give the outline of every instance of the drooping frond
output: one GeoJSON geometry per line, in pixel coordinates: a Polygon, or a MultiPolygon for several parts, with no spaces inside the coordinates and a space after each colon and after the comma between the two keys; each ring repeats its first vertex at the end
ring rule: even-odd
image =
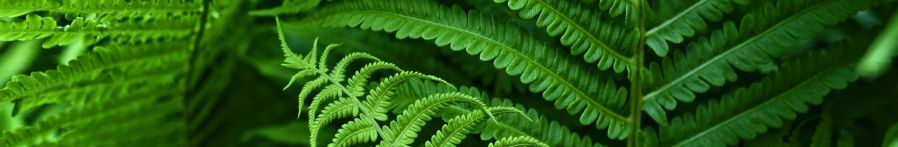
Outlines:
{"type": "MultiPolygon", "coordinates": [[[[460,143],[465,137],[466,139],[467,134],[473,130],[475,126],[481,124],[483,120],[487,118],[485,114],[482,111],[478,110],[450,119],[431,139],[432,140],[426,142],[425,145],[427,147],[453,147],[460,143]]],[[[486,110],[495,115],[503,113],[515,113],[519,114],[523,116],[523,112],[513,107],[491,107],[486,110]]]]}
{"type": "Polygon", "coordinates": [[[598,61],[598,67],[603,70],[613,67],[617,73],[622,69],[626,69],[630,70],[634,69],[636,64],[631,54],[627,54],[628,50],[635,47],[639,39],[638,31],[633,27],[629,27],[622,23],[618,23],[615,19],[603,18],[602,14],[588,9],[589,6],[576,1],[566,0],[493,0],[498,3],[507,2],[510,9],[520,11],[520,16],[526,19],[537,17],[537,26],[546,28],[549,35],[556,36],[561,35],[561,43],[567,46],[571,46],[571,54],[578,55],[585,53],[584,58],[587,62],[592,63],[598,61]]]}
{"type": "Polygon", "coordinates": [[[733,3],[746,4],[750,0],[689,0],[687,1],[679,0],[674,1],[657,1],[656,8],[660,11],[647,11],[649,12],[657,12],[649,15],[657,17],[649,20],[657,20],[659,22],[646,31],[646,45],[652,48],[658,56],[666,56],[669,50],[667,43],[669,41],[673,43],[681,43],[684,37],[690,37],[694,35],[696,31],[706,30],[707,27],[706,20],[716,22],[722,19],[724,14],[728,13],[734,9],[733,3]]]}
{"type": "Polygon", "coordinates": [[[586,135],[580,135],[556,120],[552,120],[541,114],[535,109],[526,109],[522,105],[513,103],[508,99],[492,99],[489,104],[491,107],[504,106],[515,107],[519,109],[525,109],[528,117],[516,115],[497,115],[497,122],[487,122],[481,133],[481,139],[514,137],[517,136],[528,136],[536,138],[543,142],[552,146],[581,147],[599,147],[603,145],[593,141],[592,138],[586,135]]]}
{"type": "Polygon", "coordinates": [[[818,104],[822,102],[822,98],[833,89],[840,89],[846,87],[848,83],[858,78],[853,71],[854,63],[860,55],[855,50],[862,47],[843,44],[821,53],[817,52],[793,62],[785,63],[779,71],[748,87],[741,88],[725,95],[719,100],[712,100],[707,104],[701,106],[693,113],[688,113],[680,117],[674,118],[669,126],[662,126],[659,130],[661,146],[714,146],[735,145],[739,139],[752,139],[759,133],[765,132],[770,127],[779,127],[786,121],[794,119],[798,113],[808,112],[808,104],[818,104]]]}
{"type": "MultiPolygon", "coordinates": [[[[377,129],[379,129],[378,124],[368,123],[372,121],[364,121],[366,116],[361,116],[361,118],[356,118],[356,119],[345,124],[339,129],[332,142],[333,143],[328,144],[329,147],[343,147],[350,146],[355,144],[371,142],[375,141],[378,137],[377,129]]],[[[315,146],[314,142],[310,145],[315,146]]],[[[310,140],[313,142],[314,140],[310,140]]]]}
{"type": "MultiPolygon", "coordinates": [[[[420,132],[422,126],[435,115],[438,110],[447,106],[452,103],[461,102],[472,104],[479,106],[482,110],[486,110],[486,105],[477,99],[464,94],[455,92],[456,93],[449,93],[437,94],[418,100],[413,104],[411,105],[393,121],[389,123],[389,126],[384,126],[383,129],[386,132],[382,142],[377,146],[407,146],[412,143],[417,136],[417,132],[420,132]]],[[[492,114],[486,114],[492,117],[492,114]]]]}
{"type": "Polygon", "coordinates": [[[489,143],[489,147],[518,147],[522,146],[527,147],[550,147],[544,143],[543,143],[538,140],[531,137],[525,136],[519,136],[517,137],[510,137],[502,138],[493,143],[489,143]]]}
{"type": "Polygon", "coordinates": [[[870,5],[871,1],[838,0],[818,1],[805,0],[801,1],[775,1],[762,7],[742,17],[739,28],[732,22],[725,22],[722,29],[712,32],[710,36],[700,38],[687,46],[686,53],[674,52],[672,56],[664,59],[660,64],[652,63],[649,70],[656,73],[654,83],[650,85],[651,92],[645,94],[643,108],[656,122],[663,123],[667,121],[666,110],[671,110],[676,107],[677,101],[690,102],[695,98],[694,92],[701,93],[706,91],[712,86],[721,86],[727,82],[736,80],[734,68],[744,71],[753,71],[767,67],[773,62],[772,57],[780,56],[792,51],[795,42],[813,37],[816,33],[823,30],[824,25],[831,25],[839,22],[858,11],[870,5]]]}
{"type": "Polygon", "coordinates": [[[0,5],[4,11],[0,13],[0,17],[17,17],[21,15],[26,15],[24,20],[18,21],[0,21],[0,40],[4,41],[49,38],[43,45],[44,49],[59,45],[66,45],[85,37],[93,39],[108,38],[115,40],[127,42],[133,42],[165,38],[185,38],[194,34],[201,15],[202,6],[201,1],[185,0],[145,0],[131,1],[119,0],[97,1],[65,0],[56,1],[40,0],[30,1],[8,0],[1,0],[0,5]],[[40,17],[38,12],[50,12],[40,17]]]}
{"type": "Polygon", "coordinates": [[[390,102],[391,98],[394,94],[394,92],[400,85],[409,80],[420,79],[436,81],[449,85],[451,85],[447,82],[437,77],[415,72],[409,71],[404,71],[385,78],[375,87],[371,89],[367,96],[365,101],[363,102],[364,106],[373,111],[375,119],[382,121],[386,120],[387,118],[388,107],[391,105],[390,102]]]}
{"type": "Polygon", "coordinates": [[[390,0],[386,1],[349,1],[326,6],[297,24],[302,26],[357,27],[379,31],[395,32],[397,38],[421,38],[434,41],[437,45],[446,46],[454,50],[464,50],[473,55],[479,54],[481,60],[487,61],[492,60],[495,67],[502,68],[511,75],[520,75],[522,83],[530,84],[530,91],[541,92],[544,98],[555,102],[556,107],[566,109],[569,113],[581,115],[585,123],[594,123],[598,129],[609,128],[609,136],[618,139],[626,137],[632,129],[628,118],[621,113],[626,111],[626,89],[618,87],[614,82],[604,77],[595,76],[600,74],[593,68],[584,67],[582,63],[572,59],[568,55],[536,39],[517,27],[483,16],[476,12],[466,12],[458,7],[445,7],[431,1],[405,0],[390,0]]]}
{"type": "Polygon", "coordinates": [[[97,48],[95,52],[79,58],[79,62],[73,62],[67,66],[60,66],[55,70],[33,73],[29,76],[15,76],[0,92],[0,102],[16,101],[16,110],[25,110],[45,104],[56,103],[70,104],[76,106],[81,106],[92,101],[125,96],[135,89],[139,89],[144,85],[166,84],[175,82],[174,78],[180,73],[185,72],[182,65],[187,63],[187,50],[181,50],[178,43],[171,42],[139,46],[123,47],[97,48]],[[126,78],[126,77],[141,75],[142,78],[126,78]],[[76,85],[69,83],[81,83],[76,85]]]}
{"type": "Polygon", "coordinates": [[[317,140],[319,131],[318,130],[321,130],[332,121],[337,119],[357,116],[359,113],[359,106],[355,103],[347,98],[342,98],[329,104],[323,109],[321,114],[318,114],[317,118],[310,118],[309,121],[310,121],[308,126],[309,130],[315,130],[317,131],[310,131],[309,140],[317,140]]]}
{"type": "MultiPolygon", "coordinates": [[[[510,99],[494,98],[490,98],[486,93],[471,87],[462,87],[457,89],[434,82],[418,80],[414,80],[402,86],[398,92],[397,96],[412,97],[421,97],[433,94],[457,91],[466,94],[482,99],[491,107],[512,107],[526,112],[526,115],[510,114],[495,114],[497,121],[488,121],[477,127],[471,132],[479,132],[481,140],[486,140],[519,136],[529,136],[540,140],[552,146],[579,147],[598,147],[603,145],[593,141],[589,136],[585,135],[582,136],[555,120],[551,120],[534,109],[526,109],[523,105],[513,103],[510,99]]],[[[475,111],[480,110],[478,108],[462,104],[449,105],[445,110],[439,112],[444,119],[453,118],[475,111]]],[[[407,106],[394,106],[398,109],[404,109],[407,106]]]]}
{"type": "Polygon", "coordinates": [[[156,102],[157,97],[167,97],[177,93],[173,91],[155,91],[143,90],[134,94],[143,94],[139,96],[135,95],[127,97],[116,98],[100,102],[96,105],[75,108],[37,123],[33,126],[26,127],[4,133],[0,139],[4,146],[72,146],[85,145],[86,141],[90,140],[92,144],[118,146],[139,143],[157,144],[162,145],[166,144],[171,145],[183,144],[187,141],[181,136],[171,134],[182,134],[185,126],[180,122],[169,120],[169,115],[178,113],[176,108],[180,106],[179,101],[172,99],[168,101],[156,102]],[[121,135],[119,133],[139,131],[148,134],[138,135],[121,135]],[[49,138],[58,138],[55,141],[49,138]]]}

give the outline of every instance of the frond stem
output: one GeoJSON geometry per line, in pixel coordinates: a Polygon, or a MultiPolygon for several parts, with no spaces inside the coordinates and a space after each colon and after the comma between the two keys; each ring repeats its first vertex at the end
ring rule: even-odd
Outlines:
{"type": "Polygon", "coordinates": [[[641,69],[644,67],[644,59],[645,55],[644,51],[645,43],[647,35],[643,21],[644,17],[642,9],[643,9],[642,0],[636,0],[637,13],[638,17],[636,22],[640,35],[639,45],[635,49],[636,53],[635,57],[636,61],[636,69],[633,74],[630,82],[631,84],[630,100],[631,108],[629,117],[631,122],[632,122],[633,132],[631,132],[628,138],[628,146],[633,147],[640,146],[638,138],[640,130],[641,120],[642,92],[642,80],[644,79],[643,74],[641,69]]]}

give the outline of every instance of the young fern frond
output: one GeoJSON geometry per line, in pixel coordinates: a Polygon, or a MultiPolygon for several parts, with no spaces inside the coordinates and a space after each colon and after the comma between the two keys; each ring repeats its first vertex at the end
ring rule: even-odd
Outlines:
{"type": "MultiPolygon", "coordinates": [[[[569,113],[581,115],[581,124],[593,124],[599,129],[609,128],[609,136],[618,139],[625,138],[633,129],[629,119],[625,116],[627,91],[608,78],[596,76],[599,72],[592,68],[583,66],[580,61],[574,60],[560,50],[543,43],[517,27],[483,16],[476,12],[466,12],[458,7],[445,7],[431,1],[390,0],[386,1],[348,1],[323,8],[297,24],[302,26],[357,27],[379,31],[395,32],[397,38],[421,38],[434,41],[438,46],[446,46],[457,51],[464,49],[470,54],[477,55],[484,61],[492,60],[496,68],[505,68],[510,75],[520,75],[521,83],[530,84],[530,91],[541,92],[546,100],[554,101],[557,108],[565,108],[569,113]],[[486,26],[502,26],[500,27],[484,27],[486,26]]],[[[623,71],[626,66],[611,66],[617,71],[623,71]]]]}
{"type": "Polygon", "coordinates": [[[33,73],[29,76],[17,76],[0,90],[0,102],[16,102],[15,110],[27,110],[44,104],[59,103],[81,106],[90,100],[98,100],[125,96],[127,92],[146,84],[161,84],[172,83],[176,75],[184,71],[177,65],[186,63],[186,50],[179,50],[176,43],[171,42],[124,49],[98,48],[96,52],[79,58],[79,62],[74,62],[68,66],[60,66],[55,70],[33,73]],[[140,75],[145,78],[131,79],[123,78],[132,75],[140,75]],[[80,85],[73,85],[69,83],[84,83],[80,85]]]}
{"type": "MultiPolygon", "coordinates": [[[[480,111],[472,111],[472,112],[450,119],[431,139],[425,143],[425,147],[433,147],[454,146],[462,141],[470,131],[471,132],[485,117],[484,113],[480,111]]],[[[486,110],[495,115],[503,113],[517,113],[523,116],[527,116],[523,112],[513,107],[491,107],[486,110]]]]}
{"type": "MultiPolygon", "coordinates": [[[[585,135],[581,136],[566,126],[561,124],[556,120],[552,120],[541,114],[535,109],[529,109],[520,104],[514,104],[511,99],[495,98],[490,98],[486,93],[471,87],[462,87],[458,89],[428,81],[414,80],[401,87],[397,95],[407,97],[420,97],[438,93],[455,92],[459,92],[473,96],[482,99],[492,109],[496,107],[501,108],[513,108],[527,113],[526,115],[500,114],[496,114],[496,121],[489,121],[484,124],[479,125],[471,132],[479,132],[481,140],[486,140],[520,136],[529,136],[537,139],[551,146],[584,147],[598,147],[603,145],[593,141],[591,137],[585,135]]],[[[438,114],[445,120],[467,114],[479,110],[469,105],[455,104],[449,106],[438,114]]],[[[395,106],[395,109],[403,109],[407,106],[395,106]]]]}
{"type": "MultiPolygon", "coordinates": [[[[465,94],[454,92],[432,95],[418,100],[386,126],[381,127],[377,122],[387,120],[387,109],[390,104],[390,98],[394,95],[393,91],[404,82],[413,79],[431,80],[449,84],[439,78],[415,72],[404,71],[393,64],[377,60],[370,55],[355,54],[341,60],[333,71],[322,67],[327,67],[325,56],[316,57],[317,48],[313,47],[309,54],[305,56],[293,53],[286,43],[279,19],[277,19],[279,38],[286,58],[283,66],[300,70],[292,77],[290,81],[316,76],[316,80],[324,78],[329,82],[326,87],[315,95],[309,107],[310,146],[316,146],[317,134],[321,127],[334,120],[339,118],[358,115],[360,110],[362,114],[348,123],[342,125],[332,142],[329,146],[346,146],[373,141],[382,137],[381,146],[408,146],[416,138],[421,126],[434,115],[436,111],[454,103],[461,102],[475,105],[491,119],[495,118],[491,112],[516,111],[523,114],[515,109],[509,109],[500,107],[491,109],[478,99],[465,94]],[[333,77],[345,78],[346,66],[354,60],[364,57],[372,57],[375,61],[367,64],[357,71],[347,80],[338,80],[333,77]],[[383,69],[390,69],[399,72],[383,80],[366,94],[368,82],[374,72],[383,69]],[[328,103],[324,111],[320,114],[316,114],[318,106],[328,103]],[[332,103],[327,102],[335,98],[340,98],[332,103]],[[361,102],[360,97],[365,97],[365,101],[361,102]],[[315,74],[311,74],[307,71],[314,71],[315,74]],[[345,85],[340,81],[348,81],[345,85]]],[[[324,56],[338,45],[331,45],[324,52],[324,56]]],[[[312,91],[318,88],[303,89],[300,91],[312,91]]],[[[321,83],[312,83],[314,87],[320,87],[321,83]]],[[[317,41],[312,44],[317,45],[317,41]]]]}
{"type": "Polygon", "coordinates": [[[722,19],[724,14],[728,13],[734,9],[733,3],[745,5],[750,0],[698,0],[684,1],[681,0],[677,1],[657,1],[656,8],[661,9],[657,12],[653,11],[646,11],[653,14],[646,14],[657,18],[648,20],[657,20],[661,21],[646,31],[646,45],[652,49],[659,56],[665,56],[669,51],[667,43],[669,41],[673,43],[681,43],[684,37],[691,37],[698,31],[706,30],[707,26],[706,21],[718,22],[722,19]]]}
{"type": "MultiPolygon", "coordinates": [[[[462,93],[445,93],[441,94],[435,94],[416,101],[415,103],[411,105],[393,121],[389,123],[389,126],[384,126],[383,130],[389,130],[383,141],[377,146],[407,146],[412,143],[417,136],[417,132],[421,131],[421,126],[423,126],[426,121],[430,120],[432,116],[436,115],[436,111],[445,107],[449,104],[458,102],[462,102],[474,105],[481,108],[481,110],[487,110],[485,104],[477,99],[462,93]]],[[[491,112],[486,114],[493,118],[491,112]]]]}
{"type": "Polygon", "coordinates": [[[516,147],[520,146],[537,147],[549,147],[549,146],[531,137],[525,136],[520,136],[516,137],[512,137],[502,138],[498,140],[494,143],[490,143],[488,147],[516,147]]]}
{"type": "MultiPolygon", "coordinates": [[[[375,141],[379,137],[377,130],[380,129],[377,124],[369,123],[371,121],[363,121],[371,118],[364,118],[368,116],[362,116],[359,118],[357,118],[341,126],[334,138],[332,143],[328,144],[329,147],[343,147],[350,146],[356,144],[371,142],[375,141]]],[[[312,138],[311,142],[315,142],[314,138],[312,138]]],[[[311,146],[315,146],[315,143],[311,143],[311,146]]]]}
{"type": "Polygon", "coordinates": [[[695,93],[704,93],[712,86],[718,87],[723,85],[728,81],[736,81],[736,74],[733,67],[743,71],[753,71],[767,67],[774,61],[770,57],[778,57],[790,52],[794,42],[811,38],[823,29],[824,25],[831,25],[841,21],[858,11],[869,6],[873,1],[837,0],[831,0],[822,2],[807,0],[800,1],[775,1],[775,4],[768,4],[742,17],[738,29],[734,22],[725,22],[722,29],[712,32],[709,36],[701,38],[689,44],[686,53],[675,52],[670,58],[666,58],[660,63],[652,63],[649,70],[655,73],[655,83],[649,84],[652,90],[644,96],[643,110],[657,122],[666,124],[667,118],[666,111],[675,109],[677,101],[690,102],[695,99],[695,93]]]}
{"type": "Polygon", "coordinates": [[[659,130],[661,146],[714,146],[735,145],[739,139],[752,139],[759,133],[765,132],[770,127],[780,127],[787,120],[795,119],[797,113],[802,113],[808,111],[808,104],[821,104],[823,96],[833,89],[845,88],[849,82],[857,79],[857,75],[852,71],[856,60],[860,57],[859,53],[854,51],[862,46],[841,44],[832,49],[819,53],[814,53],[797,61],[785,63],[779,71],[748,87],[741,88],[725,95],[718,100],[711,100],[708,104],[700,106],[694,113],[688,113],[680,117],[674,118],[669,126],[662,126],[659,130]]]}
{"type": "Polygon", "coordinates": [[[584,58],[589,64],[598,61],[598,68],[605,70],[613,66],[616,72],[621,73],[620,69],[634,70],[636,64],[628,49],[635,47],[639,39],[638,31],[634,31],[635,28],[630,27],[613,19],[602,17],[601,13],[595,12],[587,8],[590,6],[571,0],[493,0],[498,3],[507,2],[508,7],[514,10],[518,10],[521,17],[528,19],[537,17],[537,26],[546,28],[549,35],[554,36],[561,35],[561,43],[571,47],[571,53],[575,55],[583,54],[584,58]]]}

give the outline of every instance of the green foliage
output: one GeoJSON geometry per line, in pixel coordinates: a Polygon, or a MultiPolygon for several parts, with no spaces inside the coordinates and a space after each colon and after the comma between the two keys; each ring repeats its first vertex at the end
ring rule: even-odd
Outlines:
{"type": "Polygon", "coordinates": [[[639,146],[895,146],[898,86],[893,60],[898,5],[892,0],[341,0],[0,0],[0,146],[325,146],[468,146],[571,146],[576,147],[639,146]],[[293,50],[289,46],[313,46],[293,50]]]}

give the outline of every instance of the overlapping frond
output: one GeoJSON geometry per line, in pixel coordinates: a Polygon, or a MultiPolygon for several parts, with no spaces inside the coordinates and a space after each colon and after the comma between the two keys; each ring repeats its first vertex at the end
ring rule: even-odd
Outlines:
{"type": "MultiPolygon", "coordinates": [[[[439,83],[420,80],[413,80],[403,85],[397,93],[397,96],[406,97],[421,97],[433,94],[457,91],[481,99],[490,107],[504,107],[517,109],[526,113],[526,115],[510,114],[495,114],[496,121],[488,121],[477,126],[472,132],[478,132],[481,140],[486,140],[519,136],[528,136],[533,137],[551,146],[582,147],[599,147],[603,145],[593,141],[591,137],[573,132],[571,129],[555,120],[552,120],[541,114],[535,109],[529,109],[520,104],[515,104],[511,99],[494,98],[490,98],[486,93],[471,87],[452,88],[439,83]]],[[[478,108],[463,104],[456,104],[449,106],[438,114],[445,120],[448,120],[478,110],[478,108]]],[[[396,109],[403,109],[407,107],[397,103],[396,109]]]]}
{"type": "MultiPolygon", "coordinates": [[[[350,146],[355,144],[371,142],[375,141],[378,137],[378,125],[370,121],[366,121],[366,116],[361,116],[361,117],[347,123],[341,126],[334,138],[332,143],[328,144],[329,147],[343,147],[350,146]]],[[[315,146],[315,144],[313,143],[310,145],[315,146]]],[[[310,140],[313,142],[316,140],[310,140]]]]}
{"type": "Polygon", "coordinates": [[[181,101],[185,88],[177,78],[187,70],[179,65],[187,63],[188,50],[180,50],[178,42],[160,42],[137,46],[123,45],[98,48],[68,65],[63,65],[54,70],[33,73],[29,76],[17,76],[0,91],[0,102],[15,102],[15,113],[47,105],[55,105],[63,107],[61,112],[43,120],[39,120],[37,124],[4,133],[3,139],[7,146],[33,146],[52,145],[61,146],[84,145],[122,145],[138,143],[145,144],[171,145],[186,144],[186,137],[173,134],[184,134],[186,130],[183,119],[170,117],[183,111],[181,101]],[[135,135],[121,135],[133,131],[141,131],[147,134],[135,135]],[[85,143],[85,140],[103,140],[105,141],[85,143]],[[53,136],[57,139],[47,140],[48,136],[53,136]],[[152,130],[147,128],[166,128],[152,130]],[[142,78],[126,78],[139,76],[142,78]],[[167,91],[157,91],[163,88],[167,91]]]}
{"type": "Polygon", "coordinates": [[[658,56],[666,56],[669,50],[666,42],[679,43],[683,42],[683,37],[692,37],[697,31],[706,30],[707,26],[706,20],[714,22],[721,21],[724,14],[728,13],[734,9],[733,4],[746,4],[750,0],[690,0],[686,1],[680,0],[676,1],[657,1],[656,7],[659,11],[646,11],[649,12],[657,12],[649,15],[656,17],[652,19],[647,19],[650,21],[657,20],[659,22],[646,31],[646,45],[652,48],[658,56]]]}
{"type": "Polygon", "coordinates": [[[700,38],[687,46],[686,53],[674,52],[672,56],[663,60],[660,64],[652,63],[649,70],[655,73],[655,83],[650,84],[650,92],[645,95],[643,108],[656,122],[663,123],[667,120],[665,111],[675,109],[677,101],[690,102],[695,98],[694,92],[701,93],[706,91],[712,86],[721,86],[727,82],[736,80],[734,68],[744,71],[752,71],[770,67],[773,61],[771,57],[781,56],[789,52],[798,40],[808,39],[823,30],[824,25],[831,25],[839,22],[858,11],[869,6],[872,1],[839,0],[817,1],[805,0],[801,1],[775,1],[759,8],[743,17],[738,27],[732,22],[725,22],[722,29],[712,32],[710,36],[700,38]]]}
{"type": "Polygon", "coordinates": [[[712,100],[708,103],[699,107],[694,113],[688,113],[682,116],[674,118],[669,126],[662,126],[659,130],[661,146],[716,146],[735,145],[739,139],[752,139],[759,133],[763,133],[770,127],[780,127],[784,122],[794,119],[798,113],[808,112],[808,105],[821,103],[824,96],[832,90],[846,87],[850,81],[857,79],[857,75],[852,71],[856,61],[860,56],[856,49],[863,48],[855,45],[841,44],[832,49],[821,52],[817,52],[796,61],[785,63],[780,70],[764,79],[748,87],[741,88],[726,94],[718,100],[712,100]]]}
{"type": "Polygon", "coordinates": [[[198,23],[202,8],[201,1],[183,0],[150,0],[130,1],[120,0],[98,1],[63,0],[59,1],[41,0],[30,1],[8,0],[2,0],[0,6],[4,10],[0,13],[0,17],[18,17],[25,14],[24,20],[0,21],[0,40],[4,41],[19,40],[28,40],[46,38],[51,38],[44,42],[43,48],[48,48],[59,45],[67,45],[74,41],[85,37],[94,39],[103,38],[112,38],[119,40],[132,42],[162,38],[181,37],[187,37],[193,34],[198,23]],[[41,17],[38,12],[49,12],[41,17]]]}
{"type": "MultiPolygon", "coordinates": [[[[442,94],[435,94],[416,101],[415,103],[411,105],[393,121],[389,123],[389,126],[384,126],[385,133],[384,140],[377,146],[407,146],[412,143],[417,136],[417,132],[420,132],[421,127],[436,114],[436,111],[447,106],[452,103],[462,102],[472,104],[479,106],[482,110],[486,110],[486,105],[477,99],[461,93],[446,93],[442,94]]],[[[493,114],[487,114],[491,116],[493,114]]]]}
{"type": "Polygon", "coordinates": [[[571,53],[575,55],[584,54],[584,58],[589,64],[598,61],[598,67],[603,70],[613,67],[614,70],[619,73],[624,69],[633,70],[636,64],[629,50],[635,47],[640,38],[639,33],[635,27],[630,27],[614,19],[606,18],[606,16],[587,8],[590,6],[575,1],[567,0],[494,0],[494,2],[500,3],[507,2],[508,7],[514,10],[518,10],[521,17],[527,19],[531,19],[537,16],[537,26],[546,28],[549,35],[554,36],[561,35],[561,43],[571,47],[571,53]]]}
{"type": "Polygon", "coordinates": [[[600,75],[594,68],[584,67],[582,63],[572,59],[566,54],[541,42],[515,26],[502,23],[498,20],[485,17],[476,12],[466,12],[458,7],[445,7],[431,1],[391,0],[387,1],[349,1],[324,7],[296,25],[340,27],[346,26],[388,32],[395,32],[397,38],[421,38],[434,41],[439,46],[448,46],[453,50],[465,50],[470,54],[480,56],[481,60],[487,61],[492,60],[495,67],[502,68],[511,75],[520,75],[522,83],[530,84],[530,91],[541,92],[546,100],[554,101],[557,108],[563,108],[573,114],[580,114],[584,123],[595,123],[597,128],[609,128],[609,137],[620,139],[626,137],[632,129],[626,116],[621,114],[625,112],[626,89],[619,87],[612,81],[600,75]]]}
{"type": "Polygon", "coordinates": [[[141,88],[145,85],[165,84],[174,82],[177,75],[186,71],[183,66],[177,66],[187,62],[187,50],[180,50],[179,44],[172,42],[159,43],[140,46],[122,47],[98,48],[96,52],[80,57],[78,61],[66,66],[61,66],[54,70],[33,73],[29,76],[20,75],[13,78],[0,92],[0,102],[16,102],[16,110],[25,110],[45,104],[54,103],[61,103],[81,106],[90,101],[126,96],[131,91],[141,88]],[[142,78],[127,78],[125,77],[141,75],[142,78]]]}
{"type": "Polygon", "coordinates": [[[543,143],[538,140],[531,137],[525,136],[519,136],[517,137],[512,137],[502,138],[493,143],[488,144],[491,147],[516,147],[520,146],[537,147],[550,147],[544,143],[543,143]]]}

